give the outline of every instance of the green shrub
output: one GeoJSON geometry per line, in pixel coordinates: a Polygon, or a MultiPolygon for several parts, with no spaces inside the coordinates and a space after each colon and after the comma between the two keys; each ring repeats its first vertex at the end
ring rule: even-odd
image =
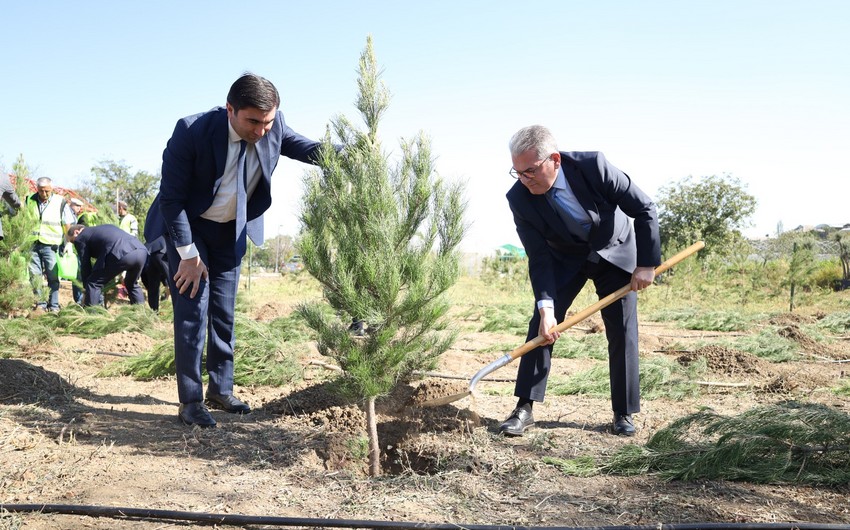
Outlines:
{"type": "Polygon", "coordinates": [[[823,289],[832,289],[836,282],[843,278],[843,271],[841,263],[837,260],[827,260],[817,262],[815,269],[812,273],[811,279],[814,285],[823,289]]]}

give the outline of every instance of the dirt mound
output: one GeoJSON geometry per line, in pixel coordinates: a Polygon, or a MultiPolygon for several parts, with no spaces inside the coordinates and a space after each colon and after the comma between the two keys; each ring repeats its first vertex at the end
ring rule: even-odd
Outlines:
{"type": "Polygon", "coordinates": [[[85,348],[93,351],[114,353],[137,354],[149,351],[154,347],[156,341],[147,335],[137,332],[120,332],[103,336],[97,339],[90,339],[85,342],[85,348]]]}
{"type": "Polygon", "coordinates": [[[827,344],[816,341],[803,332],[797,324],[792,324],[777,330],[779,335],[798,344],[804,354],[833,359],[840,359],[845,355],[842,351],[827,344]]]}
{"type": "Polygon", "coordinates": [[[292,311],[291,305],[273,302],[263,304],[260,308],[253,312],[252,318],[259,321],[270,321],[280,317],[288,316],[292,311]]]}
{"type": "Polygon", "coordinates": [[[706,359],[708,370],[730,376],[745,374],[754,375],[765,375],[769,372],[766,362],[751,354],[717,345],[706,345],[695,350],[684,354],[676,358],[679,363],[686,366],[701,358],[706,359]]]}
{"type": "MultiPolygon", "coordinates": [[[[431,444],[429,450],[421,438],[436,434],[455,434],[468,433],[483,423],[476,412],[448,405],[419,407],[424,402],[467,391],[467,381],[448,382],[436,379],[427,379],[416,384],[399,385],[390,395],[379,398],[375,407],[381,444],[381,461],[385,472],[396,473],[402,472],[435,473],[446,459],[445,446],[441,449],[431,444]]],[[[362,406],[341,396],[333,381],[303,388],[283,398],[263,404],[264,411],[288,416],[302,416],[318,430],[318,436],[314,439],[316,456],[325,468],[332,470],[361,468],[364,464],[366,449],[364,444],[367,436],[366,414],[362,406]]]]}
{"type": "Polygon", "coordinates": [[[364,412],[354,405],[349,405],[344,407],[338,406],[333,406],[326,409],[314,411],[309,417],[312,423],[318,426],[324,427],[327,431],[336,433],[359,434],[365,432],[366,416],[364,412]]]}
{"type": "Polygon", "coordinates": [[[434,379],[430,379],[424,381],[415,388],[405,402],[405,406],[414,407],[426,407],[449,403],[439,403],[442,401],[456,397],[459,399],[468,395],[468,388],[469,382],[465,380],[461,381],[450,381],[434,379]]]}
{"type": "Polygon", "coordinates": [[[814,317],[807,316],[796,313],[784,313],[772,316],[769,320],[770,325],[783,326],[814,323],[817,319],[814,317]]]}
{"type": "Polygon", "coordinates": [[[71,384],[55,373],[33,365],[22,360],[12,359],[0,359],[0,403],[9,404],[30,404],[50,402],[65,403],[72,401],[71,395],[74,388],[71,384]]]}
{"type": "Polygon", "coordinates": [[[591,315],[580,322],[574,327],[577,329],[582,330],[588,333],[601,333],[605,331],[604,325],[600,317],[591,315]]]}

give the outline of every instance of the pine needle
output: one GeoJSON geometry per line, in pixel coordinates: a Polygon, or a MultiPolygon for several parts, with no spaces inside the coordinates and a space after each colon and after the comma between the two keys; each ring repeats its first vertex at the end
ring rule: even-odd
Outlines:
{"type": "MultiPolygon", "coordinates": [[[[664,397],[671,399],[679,399],[686,396],[697,395],[699,387],[693,381],[705,368],[705,364],[694,363],[686,368],[675,362],[662,357],[654,357],[641,361],[640,367],[641,395],[647,399],[658,399],[664,397]]],[[[565,379],[552,378],[549,385],[549,392],[555,395],[574,395],[578,394],[604,398],[610,396],[609,370],[606,362],[565,379]]]]}
{"type": "Polygon", "coordinates": [[[654,435],[644,447],[627,445],[600,468],[602,472],[626,475],[653,473],[670,480],[722,479],[774,484],[797,483],[820,485],[838,485],[850,482],[850,416],[827,406],[790,401],[751,409],[735,417],[724,417],[709,410],[704,410],[680,419],[654,435]]]}
{"type": "MultiPolygon", "coordinates": [[[[234,356],[234,371],[235,383],[243,386],[258,385],[280,386],[301,379],[302,370],[297,360],[300,354],[307,349],[306,327],[301,319],[295,314],[266,323],[255,321],[237,313],[235,330],[237,338],[234,356]]],[[[103,370],[100,375],[129,375],[141,380],[148,380],[175,374],[173,341],[169,339],[161,342],[150,351],[103,370]]]]}

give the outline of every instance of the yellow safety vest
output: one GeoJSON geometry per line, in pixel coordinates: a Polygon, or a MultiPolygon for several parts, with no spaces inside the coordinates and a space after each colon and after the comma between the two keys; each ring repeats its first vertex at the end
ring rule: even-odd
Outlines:
{"type": "Polygon", "coordinates": [[[62,244],[64,238],[63,219],[64,208],[66,203],[65,199],[60,195],[54,193],[49,198],[43,210],[40,211],[38,198],[37,194],[32,195],[27,198],[27,204],[34,216],[40,221],[33,231],[36,240],[42,243],[50,245],[58,245],[62,244]]]}
{"type": "Polygon", "coordinates": [[[132,235],[137,235],[138,229],[138,225],[137,218],[133,215],[128,213],[120,219],[119,224],[119,228],[132,235]]]}

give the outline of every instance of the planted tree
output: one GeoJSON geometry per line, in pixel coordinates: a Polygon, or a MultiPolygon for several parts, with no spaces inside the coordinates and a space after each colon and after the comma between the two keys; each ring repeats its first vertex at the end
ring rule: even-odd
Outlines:
{"type": "Polygon", "coordinates": [[[434,368],[439,355],[447,350],[456,336],[447,329],[445,317],[449,305],[443,294],[459,276],[459,259],[456,249],[464,234],[462,185],[445,183],[436,174],[428,140],[421,132],[413,140],[401,141],[401,159],[392,165],[378,138],[378,123],[389,105],[389,94],[380,77],[371,42],[369,37],[360,58],[356,106],[366,126],[361,131],[343,117],[333,119],[316,169],[307,173],[301,216],[303,228],[299,247],[306,269],[322,284],[325,301],[299,306],[299,310],[318,337],[319,352],[335,358],[342,369],[341,388],[364,402],[366,411],[371,475],[380,474],[380,459],[374,401],[414,375],[414,371],[434,368]],[[352,322],[365,322],[356,335],[348,330],[352,322]]]}

